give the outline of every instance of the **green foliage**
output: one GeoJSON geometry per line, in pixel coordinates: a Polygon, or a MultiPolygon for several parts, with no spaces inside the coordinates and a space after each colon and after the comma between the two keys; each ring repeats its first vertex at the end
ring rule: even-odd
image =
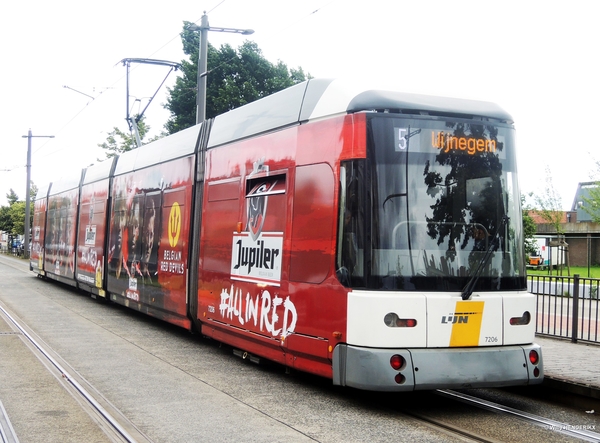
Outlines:
{"type": "MultiPolygon", "coordinates": [[[[207,63],[208,67],[207,86],[206,117],[211,118],[228,111],[306,80],[307,76],[301,68],[290,69],[280,60],[275,65],[263,57],[262,52],[254,42],[246,41],[236,50],[229,45],[222,45],[219,50],[208,43],[207,63]]],[[[171,134],[194,125],[196,121],[197,71],[199,52],[199,32],[189,30],[190,22],[185,22],[181,34],[184,52],[191,59],[182,61],[182,76],[177,78],[175,86],[169,89],[169,97],[164,107],[170,111],[171,115],[164,128],[171,134]]]]}
{"type": "Polygon", "coordinates": [[[533,219],[529,214],[530,208],[526,205],[525,200],[525,196],[521,195],[521,199],[523,210],[522,221],[523,219],[524,246],[526,256],[534,255],[537,252],[534,237],[537,231],[536,225],[533,219]]]}
{"type": "MultiPolygon", "coordinates": [[[[105,150],[106,159],[111,158],[122,153],[138,148],[134,132],[127,133],[114,126],[112,133],[109,133],[105,142],[97,145],[105,150]]],[[[142,143],[145,144],[160,138],[160,136],[151,138],[146,142],[144,143],[144,139],[151,128],[145,123],[145,119],[143,116],[138,123],[138,130],[142,143]]],[[[98,161],[102,161],[100,158],[98,161]]]]}
{"type": "Polygon", "coordinates": [[[21,201],[18,201],[10,205],[8,213],[12,224],[12,229],[11,233],[17,235],[24,235],[25,219],[25,202],[21,201]]]}
{"type": "Polygon", "coordinates": [[[0,209],[0,231],[6,232],[8,233],[12,233],[12,220],[9,212],[10,210],[10,206],[1,206],[0,209]]]}
{"type": "Polygon", "coordinates": [[[39,189],[32,181],[30,184],[30,201],[32,201],[33,202],[36,198],[39,189]]]}
{"type": "MultiPolygon", "coordinates": [[[[572,275],[578,274],[582,277],[587,277],[591,278],[600,279],[600,266],[590,266],[589,268],[586,266],[571,266],[570,269],[572,275]]],[[[548,276],[552,274],[552,270],[545,268],[531,268],[527,270],[527,274],[530,275],[548,276]]]]}
{"type": "Polygon", "coordinates": [[[18,196],[12,188],[11,188],[7,194],[6,193],[6,197],[9,203],[9,206],[13,204],[17,201],[18,201],[18,196]]]}
{"type": "MultiPolygon", "coordinates": [[[[9,193],[5,194],[9,202],[9,206],[4,206],[0,207],[0,230],[12,235],[23,235],[25,226],[25,209],[26,203],[23,201],[19,201],[18,196],[13,189],[10,189],[9,193]]],[[[32,201],[34,200],[38,190],[37,186],[35,184],[31,183],[30,193],[32,201]]],[[[31,219],[33,211],[31,211],[31,219]]]]}
{"type": "Polygon", "coordinates": [[[536,203],[539,208],[538,213],[545,221],[553,226],[558,234],[564,234],[564,231],[561,225],[563,216],[562,203],[560,196],[554,188],[550,171],[547,166],[545,170],[546,176],[546,186],[544,194],[540,196],[535,196],[536,203]]]}

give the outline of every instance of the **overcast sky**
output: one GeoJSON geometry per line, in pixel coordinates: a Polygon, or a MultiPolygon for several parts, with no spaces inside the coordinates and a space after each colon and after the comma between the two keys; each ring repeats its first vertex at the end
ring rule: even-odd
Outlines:
{"type": "MultiPolygon", "coordinates": [[[[578,182],[591,180],[600,153],[595,137],[600,119],[599,2],[592,0],[585,1],[383,0],[358,1],[352,0],[214,0],[206,1],[174,0],[160,3],[137,0],[106,0],[98,2],[32,0],[27,2],[14,2],[0,17],[2,105],[0,109],[0,205],[6,204],[5,195],[12,187],[21,199],[25,199],[27,134],[30,127],[34,136],[52,135],[56,138],[32,138],[32,180],[39,186],[105,157],[98,145],[116,125],[126,131],[126,70],[119,62],[125,58],[151,58],[179,62],[184,58],[179,34],[184,20],[198,23],[205,10],[211,26],[255,29],[253,36],[209,32],[209,42],[218,47],[225,42],[237,48],[246,38],[256,42],[266,58],[275,64],[279,59],[291,67],[301,67],[314,77],[367,79],[399,91],[492,101],[498,103],[516,119],[519,175],[523,193],[543,194],[546,184],[546,169],[551,170],[552,184],[562,197],[564,210],[570,209],[578,182]]],[[[139,65],[131,73],[130,102],[145,105],[168,71],[164,67],[139,65]]],[[[159,133],[169,114],[162,108],[166,94],[164,87],[145,113],[154,133],[159,133]]],[[[176,74],[171,74],[166,84],[172,86],[176,74]]]]}

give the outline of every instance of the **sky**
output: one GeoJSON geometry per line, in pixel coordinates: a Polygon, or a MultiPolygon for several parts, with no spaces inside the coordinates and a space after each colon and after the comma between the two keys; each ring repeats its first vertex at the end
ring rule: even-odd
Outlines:
{"type": "MultiPolygon", "coordinates": [[[[7,205],[6,195],[11,188],[25,200],[28,130],[32,131],[31,179],[38,187],[106,158],[99,146],[116,126],[126,131],[126,69],[120,61],[126,58],[148,58],[179,62],[184,59],[180,35],[184,21],[199,23],[205,11],[211,26],[255,30],[250,36],[209,31],[209,42],[217,48],[226,43],[236,48],[246,39],[256,42],[265,57],[274,64],[280,60],[290,68],[300,67],[315,78],[345,78],[399,91],[495,102],[513,116],[517,132],[518,170],[522,193],[542,196],[550,186],[561,196],[563,210],[570,210],[578,183],[598,179],[599,143],[592,138],[600,121],[600,64],[597,60],[600,47],[599,2],[592,0],[555,1],[521,0],[486,1],[482,0],[302,0],[173,0],[163,3],[134,0],[87,2],[64,0],[35,0],[13,3],[0,17],[0,83],[3,88],[0,98],[0,205],[7,205]]],[[[141,111],[167,74],[168,67],[132,64],[129,86],[130,104],[133,113],[141,111]]],[[[152,135],[160,133],[170,114],[162,107],[178,73],[172,73],[145,112],[152,135]]]]}

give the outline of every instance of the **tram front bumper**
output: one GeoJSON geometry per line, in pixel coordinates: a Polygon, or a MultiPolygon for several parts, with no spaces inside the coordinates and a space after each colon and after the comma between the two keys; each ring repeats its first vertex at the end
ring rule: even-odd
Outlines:
{"type": "Polygon", "coordinates": [[[534,343],[525,345],[490,347],[418,349],[384,349],[360,347],[343,344],[336,347],[333,354],[333,384],[375,391],[404,391],[455,388],[497,387],[538,384],[543,382],[543,364],[540,346],[534,343]],[[404,363],[399,369],[395,369],[390,362],[394,355],[402,356],[404,363]],[[539,357],[535,364],[529,359],[530,351],[536,351],[539,357]]]}

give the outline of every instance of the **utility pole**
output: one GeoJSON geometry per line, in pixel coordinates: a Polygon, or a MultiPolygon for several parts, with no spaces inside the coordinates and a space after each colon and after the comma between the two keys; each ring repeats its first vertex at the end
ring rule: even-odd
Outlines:
{"type": "Polygon", "coordinates": [[[54,138],[54,136],[33,136],[30,128],[27,135],[21,138],[28,138],[27,161],[26,167],[27,175],[26,190],[25,227],[24,234],[25,238],[24,251],[24,256],[29,259],[30,228],[31,230],[30,219],[30,201],[31,167],[31,146],[33,137],[44,138],[54,138]]]}
{"type": "Polygon", "coordinates": [[[199,48],[199,55],[197,81],[198,92],[197,93],[197,107],[196,124],[200,123],[205,120],[206,108],[206,102],[207,62],[208,38],[208,31],[236,33],[247,35],[253,34],[255,30],[249,29],[221,28],[222,27],[209,27],[208,18],[204,10],[200,26],[192,25],[188,29],[195,31],[200,31],[199,48]]]}

